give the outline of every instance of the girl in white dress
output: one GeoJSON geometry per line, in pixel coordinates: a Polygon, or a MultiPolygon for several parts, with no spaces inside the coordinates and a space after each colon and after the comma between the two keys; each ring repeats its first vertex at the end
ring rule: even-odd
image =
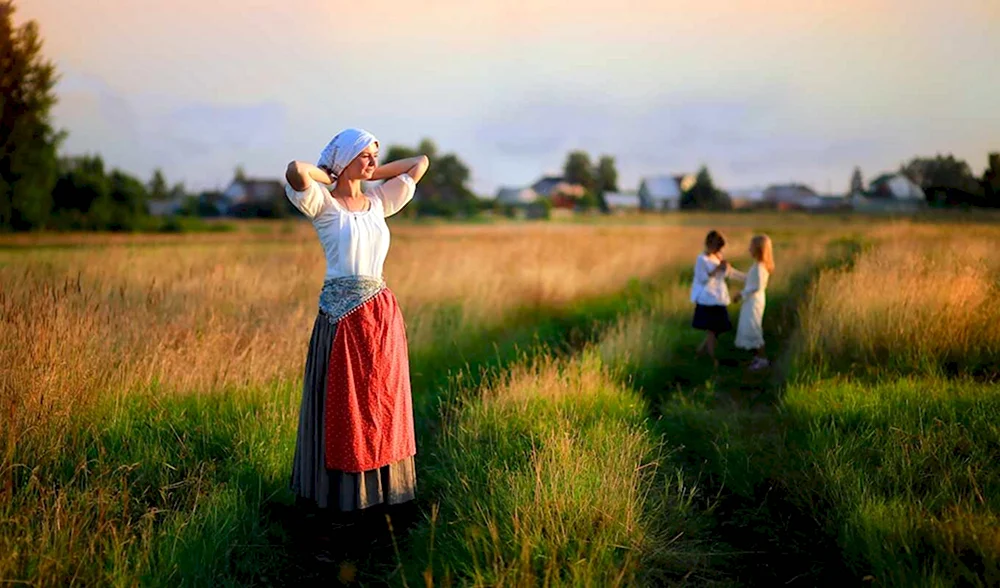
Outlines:
{"type": "Polygon", "coordinates": [[[765,351],[765,344],[762,327],[762,319],[766,304],[766,290],[770,275],[774,271],[773,250],[771,239],[766,235],[756,235],[750,242],[749,251],[755,262],[746,274],[733,270],[729,271],[732,278],[744,281],[745,285],[742,291],[734,297],[735,302],[742,301],[735,341],[736,348],[755,351],[756,355],[750,366],[751,370],[765,369],[769,364],[765,351]]]}

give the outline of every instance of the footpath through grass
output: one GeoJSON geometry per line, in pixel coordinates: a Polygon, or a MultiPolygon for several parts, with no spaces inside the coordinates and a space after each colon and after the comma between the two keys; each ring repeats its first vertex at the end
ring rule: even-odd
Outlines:
{"type": "Polygon", "coordinates": [[[410,536],[400,560],[402,573],[392,581],[449,585],[628,585],[680,578],[694,568],[698,557],[686,540],[672,543],[670,534],[689,524],[693,492],[677,475],[666,476],[659,470],[664,454],[658,438],[651,429],[643,397],[624,384],[623,374],[601,357],[600,348],[610,328],[627,315],[646,311],[658,295],[663,279],[647,285],[635,283],[619,295],[575,305],[532,327],[534,346],[503,346],[516,353],[484,370],[473,367],[452,380],[438,410],[436,434],[423,439],[420,480],[428,517],[410,536]]]}
{"type": "Polygon", "coordinates": [[[990,586],[1000,584],[1000,427],[997,423],[1000,395],[996,374],[1000,334],[983,331],[982,324],[996,324],[998,284],[987,278],[970,279],[972,290],[938,287],[936,281],[953,274],[965,279],[990,269],[987,258],[973,254],[958,236],[941,251],[941,240],[911,240],[898,248],[916,251],[915,260],[893,250],[893,240],[883,236],[863,251],[847,242],[832,245],[830,260],[847,262],[803,267],[796,279],[776,282],[770,291],[765,323],[769,345],[781,358],[770,375],[752,374],[732,365],[738,356],[725,357],[718,372],[687,358],[699,335],[681,330],[689,316],[679,296],[663,302],[650,317],[622,328],[638,341],[629,370],[660,418],[656,427],[673,450],[671,462],[701,487],[697,509],[712,543],[710,562],[700,576],[708,580],[745,585],[791,585],[990,586]]]}

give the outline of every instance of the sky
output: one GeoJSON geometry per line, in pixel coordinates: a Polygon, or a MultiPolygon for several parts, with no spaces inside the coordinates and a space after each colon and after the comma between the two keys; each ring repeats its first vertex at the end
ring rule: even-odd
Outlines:
{"type": "Polygon", "coordinates": [[[63,154],[100,153],[108,164],[147,178],[159,166],[170,180],[197,190],[225,187],[239,164],[253,177],[280,177],[289,159],[315,161],[326,142],[343,127],[362,127],[376,134],[382,143],[415,145],[426,136],[470,165],[475,191],[490,196],[500,186],[526,186],[543,174],[559,171],[570,149],[617,158],[621,189],[635,189],[642,176],[691,172],[707,164],[717,183],[731,190],[799,180],[829,194],[845,192],[855,164],[870,178],[919,154],[954,153],[981,173],[989,151],[1000,151],[1000,3],[996,0],[627,0],[604,1],[484,0],[281,0],[18,0],[15,21],[37,20],[45,43],[43,51],[60,72],[54,120],[67,133],[63,154]]]}

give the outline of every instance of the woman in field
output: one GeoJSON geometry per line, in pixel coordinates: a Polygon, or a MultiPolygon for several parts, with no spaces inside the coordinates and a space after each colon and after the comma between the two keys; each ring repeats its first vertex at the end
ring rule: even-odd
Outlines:
{"type": "Polygon", "coordinates": [[[327,258],[326,272],[308,351],[291,487],[299,499],[333,511],[355,511],[381,504],[400,504],[415,497],[415,443],[407,345],[404,323],[396,298],[383,281],[382,273],[391,238],[385,218],[399,211],[412,199],[416,184],[429,166],[426,155],[378,165],[379,142],[369,132],[351,128],[335,136],[320,156],[317,166],[293,160],[286,169],[286,197],[312,222],[327,258]],[[365,193],[361,181],[388,180],[365,193]]]}
{"type": "Polygon", "coordinates": [[[742,291],[736,295],[735,302],[742,301],[735,342],[737,348],[755,352],[755,357],[750,366],[750,370],[759,370],[770,366],[765,353],[762,320],[766,304],[766,290],[770,276],[774,269],[772,242],[767,235],[757,235],[751,239],[749,251],[755,262],[746,274],[733,269],[729,272],[734,278],[744,281],[745,285],[742,291]]]}
{"type": "Polygon", "coordinates": [[[696,260],[690,300],[696,304],[692,324],[695,329],[707,332],[705,338],[698,349],[698,354],[707,353],[715,363],[715,352],[718,336],[722,333],[730,331],[732,327],[727,308],[731,298],[725,279],[730,268],[722,253],[727,242],[721,233],[713,230],[706,235],[704,252],[696,260]]]}

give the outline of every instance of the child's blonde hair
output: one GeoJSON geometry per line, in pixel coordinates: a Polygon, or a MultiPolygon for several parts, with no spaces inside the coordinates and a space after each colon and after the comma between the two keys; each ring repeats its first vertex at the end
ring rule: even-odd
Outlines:
{"type": "Polygon", "coordinates": [[[750,245],[751,255],[767,269],[768,273],[773,273],[775,268],[773,257],[773,248],[771,239],[766,235],[757,235],[752,238],[750,245]]]}

